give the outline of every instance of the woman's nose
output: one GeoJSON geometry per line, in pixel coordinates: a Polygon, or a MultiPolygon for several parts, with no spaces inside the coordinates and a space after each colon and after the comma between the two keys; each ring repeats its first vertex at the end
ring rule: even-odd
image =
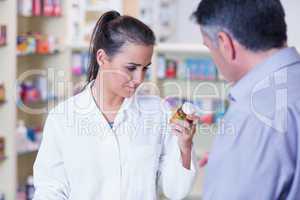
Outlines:
{"type": "Polygon", "coordinates": [[[137,72],[134,77],[134,80],[135,84],[139,85],[140,84],[143,82],[144,77],[144,73],[142,72],[137,72]]]}

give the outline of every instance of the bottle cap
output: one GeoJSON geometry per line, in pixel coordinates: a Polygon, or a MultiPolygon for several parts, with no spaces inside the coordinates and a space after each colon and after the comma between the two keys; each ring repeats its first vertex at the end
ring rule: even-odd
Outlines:
{"type": "Polygon", "coordinates": [[[194,105],[192,103],[186,102],[182,105],[182,111],[187,115],[191,115],[195,114],[196,110],[194,105]]]}

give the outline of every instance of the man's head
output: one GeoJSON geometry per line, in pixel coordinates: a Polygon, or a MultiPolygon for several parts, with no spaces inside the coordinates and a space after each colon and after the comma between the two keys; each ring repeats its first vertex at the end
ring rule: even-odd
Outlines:
{"type": "Polygon", "coordinates": [[[279,49],[285,46],[287,41],[287,29],[284,10],[279,0],[202,0],[197,9],[193,14],[198,24],[200,25],[204,43],[211,51],[214,60],[222,73],[228,81],[236,81],[244,75],[243,71],[238,68],[246,64],[245,61],[249,60],[250,56],[248,55],[259,55],[271,51],[275,49],[279,49]]]}

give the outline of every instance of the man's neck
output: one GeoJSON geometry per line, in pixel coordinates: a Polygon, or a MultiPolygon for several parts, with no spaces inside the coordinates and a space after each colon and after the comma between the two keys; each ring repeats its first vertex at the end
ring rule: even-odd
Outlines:
{"type": "Polygon", "coordinates": [[[245,63],[241,66],[241,70],[236,79],[235,83],[239,81],[241,79],[248,73],[257,66],[263,63],[268,59],[283,49],[287,47],[288,46],[285,46],[281,48],[276,48],[266,51],[261,52],[257,52],[247,51],[247,52],[243,58],[243,63],[245,63]]]}

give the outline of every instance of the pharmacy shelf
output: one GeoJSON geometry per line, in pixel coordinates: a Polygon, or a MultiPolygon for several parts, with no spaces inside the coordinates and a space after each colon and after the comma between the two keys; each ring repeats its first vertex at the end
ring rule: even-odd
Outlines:
{"type": "Polygon", "coordinates": [[[63,15],[51,16],[43,16],[45,15],[36,16],[32,15],[30,16],[18,14],[18,18],[30,19],[28,20],[36,18],[45,19],[51,19],[55,20],[55,19],[63,17],[63,15]]]}
{"type": "Polygon", "coordinates": [[[32,53],[24,54],[20,54],[16,55],[19,57],[32,56],[54,56],[59,54],[60,53],[62,52],[60,51],[54,51],[56,52],[46,53],[32,53]]]}
{"type": "Polygon", "coordinates": [[[38,152],[38,148],[33,148],[35,149],[30,149],[23,151],[21,151],[17,152],[18,156],[25,156],[29,154],[36,153],[38,152]]]}
{"type": "Polygon", "coordinates": [[[53,106],[54,105],[58,103],[56,102],[60,102],[60,100],[54,99],[51,99],[47,100],[39,100],[27,102],[24,102],[20,100],[17,100],[15,106],[16,104],[17,109],[22,110],[22,108],[30,108],[35,109],[35,108],[37,109],[41,107],[49,106],[53,106]]]}
{"type": "MultiPolygon", "coordinates": [[[[17,19],[16,33],[14,37],[14,44],[18,34],[19,35],[23,35],[23,33],[31,32],[36,33],[43,33],[42,37],[49,35],[60,41],[55,47],[55,52],[43,53],[15,54],[16,63],[14,67],[16,72],[15,73],[17,79],[24,78],[24,73],[29,72],[29,70],[38,70],[45,73],[39,74],[45,76],[45,78],[50,79],[51,74],[46,74],[52,72],[55,79],[48,83],[53,84],[53,82],[58,82],[62,80],[66,81],[70,81],[70,74],[69,69],[71,56],[68,44],[70,32],[67,25],[70,17],[68,11],[72,1],[66,0],[68,1],[60,1],[61,3],[62,15],[54,16],[25,16],[16,14],[17,9],[12,13],[18,16],[17,19]],[[64,72],[64,77],[59,79],[59,72],[64,72]],[[51,68],[52,71],[47,70],[51,68]]],[[[26,127],[42,127],[50,107],[51,108],[60,100],[56,99],[54,100],[48,100],[44,101],[40,100],[36,102],[24,103],[24,105],[19,102],[15,102],[16,111],[15,122],[14,126],[16,126],[18,120],[24,120],[26,127]],[[31,109],[37,109],[42,112],[33,113],[23,109],[19,106],[24,106],[31,109]]],[[[13,178],[17,181],[14,190],[13,195],[16,196],[17,187],[25,184],[28,176],[32,175],[33,164],[38,150],[38,145],[34,145],[28,149],[24,149],[20,152],[18,152],[18,148],[14,148],[15,153],[16,165],[13,178]]],[[[55,94],[63,99],[67,97],[60,94],[55,94]]],[[[30,76],[29,74],[28,81],[32,78],[37,75],[30,76]]],[[[13,131],[17,133],[17,128],[14,127],[13,131]]],[[[63,94],[68,95],[68,92],[62,92],[63,94]]],[[[18,144],[16,141],[17,137],[13,140],[18,144]]],[[[12,200],[17,198],[8,198],[12,200]]],[[[11,134],[16,136],[16,133],[11,134]]]]}
{"type": "Polygon", "coordinates": [[[200,44],[180,43],[158,43],[154,48],[154,54],[152,60],[153,65],[152,68],[151,81],[156,84],[158,83],[158,59],[159,55],[165,55],[173,54],[173,57],[177,57],[190,55],[193,56],[210,57],[210,55],[209,51],[205,46],[200,44]]]}
{"type": "Polygon", "coordinates": [[[17,56],[18,58],[23,57],[35,57],[33,56],[39,57],[56,56],[64,53],[68,51],[69,47],[67,45],[63,44],[58,44],[54,50],[50,52],[44,53],[33,52],[31,53],[23,53],[17,52],[17,56]]]}

